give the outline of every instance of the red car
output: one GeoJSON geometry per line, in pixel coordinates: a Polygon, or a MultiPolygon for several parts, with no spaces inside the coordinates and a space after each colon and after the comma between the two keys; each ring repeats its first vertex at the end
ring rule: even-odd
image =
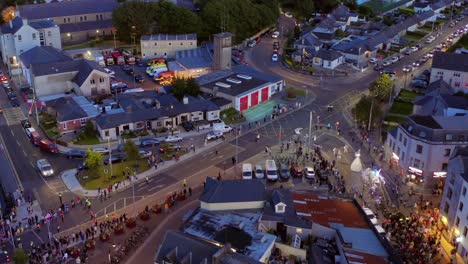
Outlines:
{"type": "Polygon", "coordinates": [[[51,141],[47,139],[43,139],[39,142],[39,146],[41,150],[46,152],[53,153],[58,153],[58,149],[56,145],[56,144],[51,141]]]}

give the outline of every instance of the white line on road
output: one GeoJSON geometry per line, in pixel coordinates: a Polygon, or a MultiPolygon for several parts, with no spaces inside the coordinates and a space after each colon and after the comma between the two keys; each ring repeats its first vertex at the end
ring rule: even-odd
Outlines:
{"type": "Polygon", "coordinates": [[[33,163],[31,162],[33,161],[29,161],[29,162],[33,168],[35,168],[33,163]]]}
{"type": "Polygon", "coordinates": [[[211,160],[215,160],[221,158],[225,157],[223,156],[225,155],[219,155],[210,159],[211,160]]]}
{"type": "Polygon", "coordinates": [[[163,183],[162,185],[158,185],[151,188],[146,191],[150,192],[158,188],[161,188],[165,186],[163,183]]]}
{"type": "Polygon", "coordinates": [[[14,130],[10,130],[11,134],[14,136],[15,136],[14,132],[12,131],[14,130]]]}
{"type": "Polygon", "coordinates": [[[25,151],[24,150],[22,151],[25,156],[27,157],[27,155],[25,151]]]}
{"type": "Polygon", "coordinates": [[[16,142],[18,145],[19,147],[20,145],[20,144],[18,140],[16,140],[16,142]]]}
{"type": "Polygon", "coordinates": [[[139,191],[140,191],[148,187],[148,185],[146,185],[142,187],[138,189],[136,190],[139,191]]]}

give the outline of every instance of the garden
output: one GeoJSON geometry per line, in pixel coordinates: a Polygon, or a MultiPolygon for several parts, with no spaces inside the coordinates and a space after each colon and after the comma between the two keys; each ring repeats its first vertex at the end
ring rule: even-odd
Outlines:
{"type": "Polygon", "coordinates": [[[221,111],[220,115],[225,124],[234,124],[243,122],[246,120],[244,116],[235,109],[235,108],[232,107],[221,111]]]}
{"type": "Polygon", "coordinates": [[[413,103],[400,100],[398,100],[398,99],[394,101],[392,106],[389,111],[390,113],[402,115],[409,115],[412,113],[413,109],[413,103]]]}
{"type": "Polygon", "coordinates": [[[51,115],[45,112],[42,112],[39,116],[40,120],[40,124],[43,129],[48,137],[52,139],[57,137],[60,134],[57,127],[57,122],[55,118],[51,115]]]}

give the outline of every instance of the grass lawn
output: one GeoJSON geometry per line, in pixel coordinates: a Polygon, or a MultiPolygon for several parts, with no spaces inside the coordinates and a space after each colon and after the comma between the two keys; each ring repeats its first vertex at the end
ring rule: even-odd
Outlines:
{"type": "Polygon", "coordinates": [[[238,123],[243,122],[246,120],[244,116],[241,116],[239,112],[234,108],[231,107],[231,108],[221,111],[220,115],[225,124],[234,124],[238,123]]]}
{"type": "Polygon", "coordinates": [[[384,119],[384,121],[397,123],[401,123],[405,121],[407,119],[404,117],[389,115],[387,115],[384,119]]]}
{"type": "Polygon", "coordinates": [[[426,36],[427,32],[418,31],[410,32],[412,31],[407,31],[407,33],[403,36],[406,38],[411,40],[415,40],[417,41],[426,36]]]}
{"type": "Polygon", "coordinates": [[[409,115],[412,113],[413,109],[413,104],[409,102],[397,101],[395,101],[392,106],[389,112],[392,113],[403,115],[409,115]]]}
{"type": "Polygon", "coordinates": [[[381,0],[370,0],[370,1],[363,4],[369,7],[376,12],[385,12],[392,9],[402,5],[405,3],[409,2],[411,0],[406,0],[398,1],[390,3],[386,3],[381,0]]]}
{"type": "Polygon", "coordinates": [[[288,95],[290,93],[294,94],[298,96],[302,96],[305,97],[306,95],[306,91],[298,88],[288,88],[287,91],[288,95]]]}
{"type": "Polygon", "coordinates": [[[398,97],[406,99],[410,99],[411,100],[419,96],[423,95],[423,93],[411,91],[403,89],[404,90],[401,90],[399,95],[398,97]]]}
{"type": "MultiPolygon", "coordinates": [[[[99,39],[101,40],[91,40],[87,42],[83,43],[65,46],[62,48],[65,50],[77,49],[81,49],[106,46],[114,47],[114,41],[112,40],[105,40],[99,39]]],[[[115,43],[117,48],[125,48],[132,49],[131,44],[125,42],[121,42],[117,39],[115,43]]],[[[136,48],[138,54],[140,51],[140,46],[137,42],[136,48]]]]}
{"type": "Polygon", "coordinates": [[[98,138],[96,134],[89,136],[90,135],[81,134],[74,143],[74,144],[79,145],[95,145],[100,143],[99,139],[98,138]]]}
{"type": "MultiPolygon", "coordinates": [[[[95,169],[91,170],[87,170],[83,171],[78,174],[78,179],[83,187],[91,190],[95,190],[99,187],[103,188],[118,181],[121,181],[127,179],[123,175],[124,169],[133,173],[134,171],[134,161],[125,161],[127,162],[117,163],[112,165],[114,178],[110,179],[110,165],[103,165],[95,169]],[[106,175],[105,170],[109,171],[106,175]]],[[[138,173],[141,173],[149,169],[147,163],[146,159],[139,159],[138,162],[138,173]]]]}

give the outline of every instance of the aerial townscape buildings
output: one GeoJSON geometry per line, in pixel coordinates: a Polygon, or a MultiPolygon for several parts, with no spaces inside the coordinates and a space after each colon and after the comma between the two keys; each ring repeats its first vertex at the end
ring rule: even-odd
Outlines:
{"type": "Polygon", "coordinates": [[[0,263],[129,263],[186,264],[289,263],[378,263],[468,263],[468,159],[468,2],[460,0],[330,1],[264,1],[242,0],[218,1],[59,0],[21,1],[17,3],[7,0],[0,3],[3,12],[0,27],[0,227],[0,263]]]}

